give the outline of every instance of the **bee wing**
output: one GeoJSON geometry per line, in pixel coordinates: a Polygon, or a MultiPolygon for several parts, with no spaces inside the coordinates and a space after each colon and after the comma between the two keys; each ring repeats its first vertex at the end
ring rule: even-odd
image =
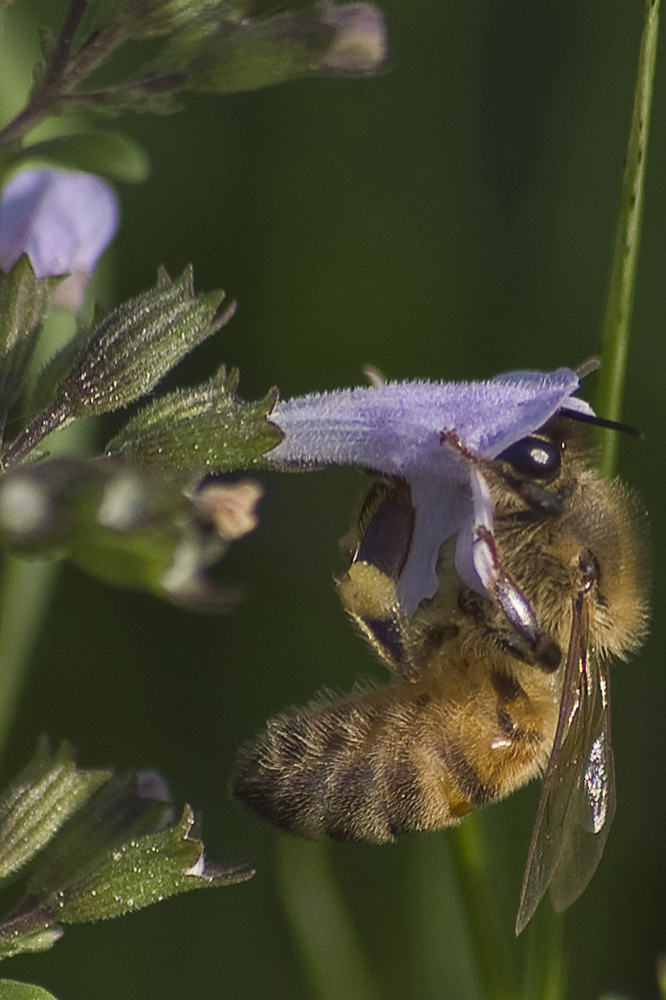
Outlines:
{"type": "Polygon", "coordinates": [[[614,769],[610,738],[610,706],[607,679],[603,665],[594,657],[588,658],[589,621],[586,595],[581,593],[574,603],[572,627],[564,674],[562,696],[554,744],[546,771],[522,887],[516,930],[519,935],[533,915],[549,886],[554,907],[559,912],[569,906],[586,888],[601,858],[615,809],[614,769]]]}

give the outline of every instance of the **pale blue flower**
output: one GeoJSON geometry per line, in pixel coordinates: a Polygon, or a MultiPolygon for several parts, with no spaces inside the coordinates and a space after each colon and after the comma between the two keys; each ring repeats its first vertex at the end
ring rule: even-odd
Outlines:
{"type": "Polygon", "coordinates": [[[59,300],[70,307],[77,308],[81,302],[86,283],[93,271],[99,257],[114,235],[118,222],[118,209],[116,197],[111,187],[98,176],[46,168],[24,170],[11,178],[5,186],[0,202],[0,269],[8,271],[23,253],[27,253],[37,276],[68,274],[73,276],[61,286],[59,300]]]}
{"type": "Polygon", "coordinates": [[[591,406],[573,395],[579,388],[579,375],[566,367],[547,374],[529,371],[510,373],[485,382],[451,383],[411,382],[393,383],[311,395],[279,402],[269,417],[285,434],[284,440],[267,456],[281,466],[314,467],[330,464],[358,466],[375,473],[401,477],[409,483],[415,522],[410,552],[396,588],[402,611],[410,615],[422,600],[431,597],[437,589],[436,561],[441,544],[456,535],[456,568],[464,582],[482,594],[492,593],[497,578],[492,551],[485,540],[493,525],[492,501],[482,467],[467,459],[452,442],[451,431],[463,448],[490,460],[546,423],[558,411],[594,416],[591,406]]]}

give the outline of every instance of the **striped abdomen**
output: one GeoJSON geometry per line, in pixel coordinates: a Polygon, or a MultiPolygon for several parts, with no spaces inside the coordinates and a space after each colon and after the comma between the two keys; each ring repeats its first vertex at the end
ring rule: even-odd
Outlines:
{"type": "Polygon", "coordinates": [[[246,750],[231,786],[235,796],[276,826],[305,837],[387,842],[399,835],[452,825],[476,806],[502,797],[537,774],[546,762],[553,736],[558,702],[552,679],[530,667],[526,668],[542,688],[530,699],[515,675],[451,662],[415,682],[404,681],[338,701],[325,697],[292,715],[281,715],[270,721],[256,743],[246,750]]]}

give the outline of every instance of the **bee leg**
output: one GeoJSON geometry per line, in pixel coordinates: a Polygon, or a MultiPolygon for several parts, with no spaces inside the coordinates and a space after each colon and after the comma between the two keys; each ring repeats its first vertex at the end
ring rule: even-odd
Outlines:
{"type": "Polygon", "coordinates": [[[410,554],[416,517],[409,485],[401,479],[377,483],[370,492],[359,518],[360,539],[357,543],[349,570],[338,583],[338,592],[344,606],[375,650],[389,667],[405,679],[416,680],[426,669],[434,651],[458,634],[454,624],[434,623],[429,627],[419,629],[417,635],[409,626],[409,620],[403,613],[397,591],[397,587],[410,554]]]}
{"type": "Polygon", "coordinates": [[[537,664],[545,673],[554,673],[561,663],[562,653],[559,646],[551,636],[541,630],[530,602],[515,582],[504,570],[498,557],[493,534],[485,525],[479,525],[476,530],[477,542],[483,545],[489,558],[485,560],[486,566],[490,565],[490,571],[485,573],[483,582],[502,611],[506,620],[515,634],[516,642],[509,651],[526,662],[537,664]]]}
{"type": "MultiPolygon", "coordinates": [[[[475,620],[489,638],[503,651],[515,659],[532,666],[539,666],[546,672],[553,672],[545,668],[539,655],[544,653],[539,649],[535,650],[534,643],[518,632],[507,618],[505,610],[501,608],[502,618],[490,612],[496,609],[496,602],[483,597],[467,586],[462,586],[458,594],[457,605],[461,613],[475,620]]],[[[553,653],[553,663],[557,657],[561,660],[561,652],[558,645],[553,653]]]]}
{"type": "Polygon", "coordinates": [[[405,648],[396,584],[408,558],[413,535],[415,516],[411,501],[410,487],[404,481],[396,480],[389,483],[377,483],[371,491],[361,512],[359,526],[362,534],[354,552],[350,568],[338,583],[338,592],[344,606],[375,650],[390,668],[401,675],[413,677],[417,674],[405,648]]]}
{"type": "Polygon", "coordinates": [[[462,579],[469,585],[490,597],[502,612],[506,621],[519,641],[516,647],[522,650],[521,659],[537,665],[546,673],[554,673],[561,663],[562,652],[556,641],[541,629],[530,601],[512,577],[506,572],[497,552],[493,530],[493,507],[489,487],[482,470],[474,465],[471,470],[470,481],[474,514],[473,519],[459,534],[456,550],[456,567],[462,579]]]}
{"type": "MultiPolygon", "coordinates": [[[[415,513],[412,505],[410,487],[403,481],[397,479],[389,490],[380,490],[383,484],[379,484],[377,489],[372,491],[365,506],[370,508],[371,515],[352,561],[369,563],[396,583],[399,578],[408,558],[412,542],[415,520],[415,513]]],[[[368,517],[365,508],[361,519],[368,517]]]]}

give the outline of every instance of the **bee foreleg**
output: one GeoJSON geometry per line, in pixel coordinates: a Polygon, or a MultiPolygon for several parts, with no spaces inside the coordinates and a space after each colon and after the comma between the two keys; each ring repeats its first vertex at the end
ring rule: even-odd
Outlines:
{"type": "Polygon", "coordinates": [[[560,647],[551,636],[541,630],[531,604],[526,596],[504,569],[498,557],[493,534],[485,525],[479,525],[476,530],[477,543],[485,547],[487,558],[484,562],[489,569],[484,575],[484,583],[519,641],[510,645],[510,651],[525,662],[538,664],[545,672],[551,673],[557,670],[560,664],[562,655],[560,647]]]}

